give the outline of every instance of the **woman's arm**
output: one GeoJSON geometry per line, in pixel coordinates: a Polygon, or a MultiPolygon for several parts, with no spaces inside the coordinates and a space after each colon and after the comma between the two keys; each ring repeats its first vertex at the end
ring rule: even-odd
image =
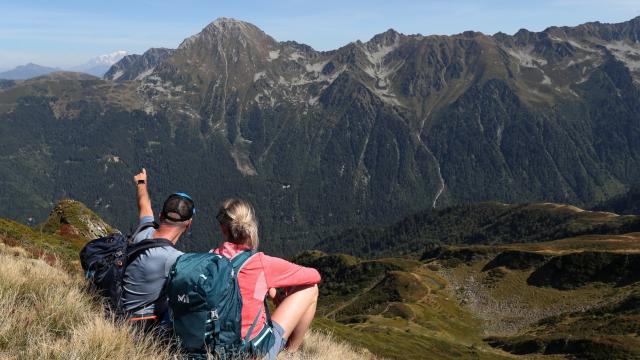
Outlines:
{"type": "Polygon", "coordinates": [[[315,269],[301,266],[279,258],[265,255],[260,253],[260,259],[265,270],[265,279],[269,288],[282,288],[295,286],[310,285],[318,284],[321,279],[319,272],[315,269]]]}

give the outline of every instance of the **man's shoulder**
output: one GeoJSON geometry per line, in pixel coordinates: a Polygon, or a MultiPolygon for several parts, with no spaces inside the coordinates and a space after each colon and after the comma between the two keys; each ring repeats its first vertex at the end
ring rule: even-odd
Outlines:
{"type": "MultiPolygon", "coordinates": [[[[150,226],[141,231],[137,234],[135,236],[133,239],[133,243],[135,243],[148,239],[153,238],[153,236],[155,232],[155,228],[152,226],[150,226]]],[[[153,216],[146,216],[139,219],[139,222],[138,226],[140,226],[144,224],[149,224],[154,222],[155,220],[153,216]]]]}
{"type": "Polygon", "coordinates": [[[166,258],[171,257],[175,258],[183,254],[184,253],[171,246],[161,246],[163,247],[158,247],[152,248],[148,250],[148,253],[150,257],[162,257],[166,258]]]}
{"type": "Polygon", "coordinates": [[[166,271],[174,262],[184,253],[170,246],[163,246],[161,247],[157,247],[146,250],[146,256],[140,258],[141,264],[143,266],[150,266],[151,268],[160,267],[164,267],[166,271]]]}

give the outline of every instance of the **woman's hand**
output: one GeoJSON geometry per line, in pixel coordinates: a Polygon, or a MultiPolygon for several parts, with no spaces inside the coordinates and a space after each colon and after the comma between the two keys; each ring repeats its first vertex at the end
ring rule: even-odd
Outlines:
{"type": "Polygon", "coordinates": [[[277,289],[275,288],[270,288],[268,291],[268,296],[273,300],[274,300],[277,294],[277,289]]]}
{"type": "Polygon", "coordinates": [[[276,307],[286,298],[287,294],[287,289],[282,289],[270,288],[268,292],[268,294],[272,301],[275,305],[276,307]]]}

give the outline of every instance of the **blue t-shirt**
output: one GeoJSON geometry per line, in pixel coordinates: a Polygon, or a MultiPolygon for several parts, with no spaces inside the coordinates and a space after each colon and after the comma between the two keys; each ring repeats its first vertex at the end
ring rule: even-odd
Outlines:
{"type": "MultiPolygon", "coordinates": [[[[144,315],[153,313],[156,301],[166,301],[166,299],[159,300],[160,295],[169,273],[171,267],[179,256],[184,254],[172,247],[167,246],[148,249],[128,265],[123,278],[123,303],[125,310],[129,311],[144,306],[143,308],[136,310],[134,314],[139,315],[144,315]]],[[[139,233],[133,240],[134,243],[154,237],[155,229],[151,227],[139,233]]],[[[140,224],[155,221],[151,215],[140,219],[140,224]]]]}

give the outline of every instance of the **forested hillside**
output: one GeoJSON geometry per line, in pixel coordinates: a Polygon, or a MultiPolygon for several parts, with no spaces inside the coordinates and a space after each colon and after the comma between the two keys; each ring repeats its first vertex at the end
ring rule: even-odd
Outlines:
{"type": "Polygon", "coordinates": [[[440,245],[495,245],[521,243],[534,243],[591,234],[621,234],[640,231],[640,217],[632,215],[622,216],[613,213],[585,211],[572,206],[548,203],[544,204],[526,204],[474,203],[437,210],[425,210],[409,216],[387,227],[362,227],[350,229],[317,243],[314,248],[330,252],[342,252],[358,256],[373,257],[406,255],[418,258],[424,251],[440,245]]]}
{"type": "Polygon", "coordinates": [[[186,191],[194,196],[200,210],[193,229],[193,237],[182,245],[189,249],[206,249],[217,239],[211,225],[218,202],[228,196],[243,196],[256,204],[267,249],[279,254],[293,254],[353,226],[387,226],[417,211],[480,201],[500,201],[509,203],[550,201],[590,207],[626,191],[640,176],[640,92],[636,84],[640,77],[640,18],[617,24],[590,23],[574,27],[552,27],[538,33],[522,30],[513,35],[470,32],[449,36],[404,35],[390,29],[365,42],[355,41],[333,51],[322,52],[294,42],[278,42],[252,24],[222,17],[187,39],[174,50],[157,49],[121,60],[105,81],[65,74],[0,83],[0,200],[11,205],[0,208],[0,216],[39,223],[60,197],[78,198],[121,229],[128,229],[136,221],[130,177],[143,166],[149,170],[153,202],[157,206],[169,192],[186,191]]]}

